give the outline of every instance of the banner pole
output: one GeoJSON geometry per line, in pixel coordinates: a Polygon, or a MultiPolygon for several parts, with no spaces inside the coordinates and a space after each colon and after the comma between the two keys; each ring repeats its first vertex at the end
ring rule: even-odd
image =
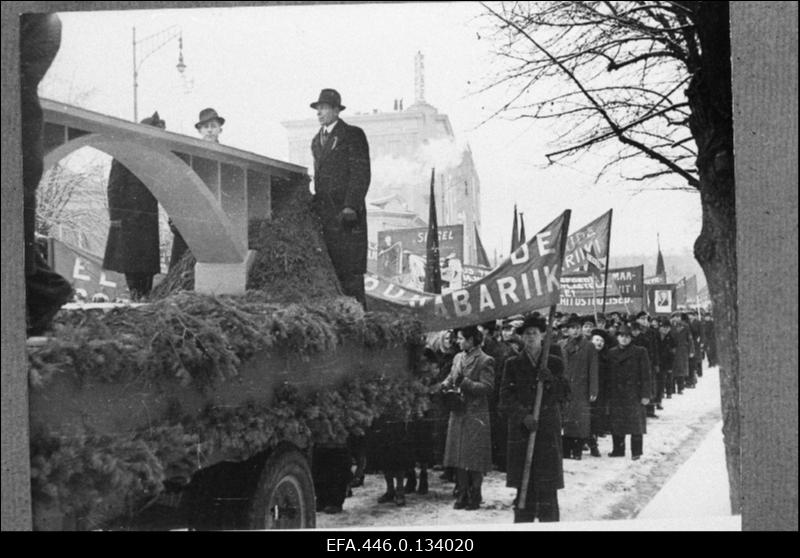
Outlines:
{"type": "Polygon", "coordinates": [[[609,210],[609,222],[607,240],[606,246],[607,248],[607,254],[605,270],[603,292],[602,313],[605,314],[606,308],[606,296],[607,290],[608,278],[610,259],[610,238],[612,225],[613,215],[613,208],[609,210]]]}
{"type": "MultiPolygon", "coordinates": [[[[527,446],[520,492],[517,499],[517,511],[524,511],[527,501],[527,494],[530,480],[536,437],[536,430],[530,433],[527,446]]],[[[552,329],[557,303],[550,306],[546,332],[541,354],[539,359],[543,366],[547,367],[552,339],[552,329]]],[[[562,226],[560,247],[561,260],[559,270],[559,280],[564,257],[571,210],[565,210],[565,221],[562,226]]],[[[544,387],[543,381],[538,379],[533,411],[534,418],[538,423],[544,387]]]]}
{"type": "Polygon", "coordinates": [[[595,324],[597,323],[598,314],[597,309],[597,301],[596,299],[597,293],[595,276],[593,275],[592,274],[593,293],[593,308],[594,312],[595,324]]]}

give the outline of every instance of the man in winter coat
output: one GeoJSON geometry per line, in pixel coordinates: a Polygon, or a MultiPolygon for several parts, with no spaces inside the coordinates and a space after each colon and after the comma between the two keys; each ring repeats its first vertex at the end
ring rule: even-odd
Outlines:
{"type": "MultiPolygon", "coordinates": [[[[160,254],[158,202],[144,183],[118,161],[114,160],[111,165],[107,189],[110,223],[110,228],[102,268],[125,274],[131,300],[138,300],[149,294],[152,288],[153,276],[160,272],[160,254]]],[[[164,129],[165,123],[156,112],[151,116],[144,119],[140,123],[164,129]]]]}
{"type": "MultiPolygon", "coordinates": [[[[198,122],[194,125],[203,140],[213,143],[219,143],[219,137],[226,119],[219,115],[215,109],[211,108],[205,108],[199,114],[198,122]]],[[[169,265],[170,271],[180,262],[184,255],[189,249],[187,244],[179,231],[170,218],[169,222],[170,230],[174,234],[169,265]]]]}
{"type": "Polygon", "coordinates": [[[499,412],[498,407],[501,374],[506,360],[517,352],[511,346],[497,339],[496,322],[492,321],[478,326],[484,336],[482,350],[494,360],[495,379],[493,392],[489,402],[491,424],[492,460],[496,469],[502,472],[506,472],[506,446],[507,424],[504,416],[499,412]]]}
{"type": "Polygon", "coordinates": [[[563,420],[564,434],[563,432],[564,457],[579,460],[581,459],[583,443],[591,437],[591,403],[597,399],[599,390],[598,367],[598,354],[590,340],[583,334],[581,320],[576,317],[567,322],[568,339],[563,348],[565,360],[565,377],[570,387],[570,400],[566,407],[563,420]]]}
{"type": "Polygon", "coordinates": [[[643,453],[643,436],[646,432],[645,406],[649,403],[652,391],[650,364],[647,350],[632,344],[631,328],[625,323],[618,328],[618,345],[608,352],[610,380],[609,385],[610,429],[612,434],[613,450],[608,456],[613,457],[625,457],[625,436],[630,434],[632,459],[637,461],[643,453]]]}
{"type": "Polygon", "coordinates": [[[650,403],[646,407],[646,416],[649,418],[658,418],[655,412],[656,408],[661,408],[661,398],[656,393],[656,377],[658,373],[658,358],[656,341],[655,336],[647,325],[642,326],[642,323],[647,324],[647,315],[637,318],[637,321],[630,324],[632,336],[632,343],[647,350],[650,363],[651,363],[651,372],[653,380],[653,392],[650,403]]]}
{"type": "Polygon", "coordinates": [[[696,311],[689,313],[689,328],[694,346],[694,352],[692,357],[690,357],[690,386],[695,386],[698,378],[702,376],[702,370],[703,348],[704,345],[702,324],[696,311]]]}
{"type": "Polygon", "coordinates": [[[564,487],[562,459],[561,420],[561,407],[569,394],[569,385],[564,376],[564,362],[560,348],[556,343],[551,343],[546,365],[542,360],[543,343],[546,330],[546,321],[540,317],[528,317],[516,332],[523,337],[524,349],[520,354],[507,359],[504,369],[500,394],[500,408],[508,418],[507,486],[518,489],[515,502],[514,523],[532,522],[537,518],[542,522],[559,520],[557,491],[564,487]],[[536,432],[533,456],[525,505],[524,509],[518,509],[528,442],[531,432],[536,432]],[[537,421],[533,415],[539,379],[543,382],[543,388],[540,413],[537,421]]]}
{"type": "Polygon", "coordinates": [[[682,314],[673,314],[671,319],[672,327],[672,335],[676,344],[676,349],[673,361],[673,375],[677,385],[677,393],[682,394],[684,389],[688,384],[690,359],[694,354],[695,349],[693,340],[688,325],[688,316],[683,312],[682,314]]]}
{"type": "Polygon", "coordinates": [[[366,309],[366,302],[363,277],[367,267],[367,220],[365,199],[371,178],[369,148],[366,136],[361,128],[349,125],[339,118],[340,111],[344,110],[339,93],[332,89],[322,89],[318,100],[310,105],[317,113],[321,128],[312,141],[311,148],[314,159],[314,182],[315,186],[314,207],[322,222],[324,239],[336,273],[345,295],[355,297],[366,309]]]}
{"type": "Polygon", "coordinates": [[[664,389],[667,399],[670,399],[675,391],[675,380],[673,376],[673,364],[676,351],[676,343],[672,335],[669,319],[663,318],[659,321],[658,334],[658,361],[660,374],[663,378],[664,389]]]}
{"type": "Polygon", "coordinates": [[[708,361],[708,365],[711,367],[717,366],[717,353],[714,322],[712,315],[709,313],[705,313],[703,317],[703,334],[705,355],[708,361]]]}
{"type": "Polygon", "coordinates": [[[444,461],[445,467],[456,467],[457,499],[454,505],[455,509],[477,510],[480,504],[483,475],[492,469],[490,417],[489,408],[489,398],[492,394],[494,382],[494,360],[481,350],[482,335],[475,325],[458,330],[457,340],[462,352],[456,355],[449,376],[440,384],[443,390],[459,389],[464,396],[464,408],[451,410],[449,419],[444,461]]]}

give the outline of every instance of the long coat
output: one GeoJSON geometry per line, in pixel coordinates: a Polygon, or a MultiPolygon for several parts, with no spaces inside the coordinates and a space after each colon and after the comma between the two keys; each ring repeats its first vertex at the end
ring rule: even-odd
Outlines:
{"type": "Polygon", "coordinates": [[[642,398],[651,398],[652,390],[650,365],[647,349],[630,344],[626,347],[618,346],[609,351],[609,371],[610,375],[609,388],[610,428],[612,435],[639,434],[646,434],[645,406],[640,403],[642,398]]]}
{"type": "Polygon", "coordinates": [[[124,273],[147,273],[156,274],[160,272],[160,256],[158,202],[145,185],[135,175],[119,162],[114,159],[111,166],[107,188],[110,226],[103,264],[104,269],[124,273]]]}
{"type": "Polygon", "coordinates": [[[597,351],[598,367],[598,395],[596,401],[590,404],[591,410],[591,434],[600,435],[604,435],[608,430],[608,416],[609,412],[608,401],[608,387],[609,379],[608,348],[604,347],[601,351],[597,351]]]}
{"type": "MultiPolygon", "coordinates": [[[[544,385],[530,478],[533,491],[553,491],[564,487],[563,460],[561,408],[569,392],[569,385],[564,376],[564,361],[560,347],[555,343],[551,345],[547,366],[555,379],[544,385]]],[[[507,473],[507,486],[515,488],[521,487],[529,433],[522,423],[524,417],[533,412],[538,382],[538,369],[524,352],[508,359],[504,369],[500,394],[500,408],[508,418],[507,473]]]]}
{"type": "Polygon", "coordinates": [[[663,373],[671,372],[673,368],[674,357],[676,350],[676,342],[670,330],[669,332],[662,336],[660,332],[657,335],[658,356],[658,361],[660,369],[663,373]]]}
{"type": "Polygon", "coordinates": [[[483,352],[480,348],[475,348],[467,353],[457,353],[451,371],[442,385],[460,387],[465,396],[466,402],[465,408],[461,410],[452,410],[450,413],[444,459],[444,465],[484,473],[492,469],[489,398],[493,390],[494,380],[494,360],[483,352]]]}
{"type": "Polygon", "coordinates": [[[599,391],[598,359],[596,349],[588,339],[582,336],[569,339],[564,347],[564,352],[566,361],[565,376],[570,386],[570,400],[566,407],[563,420],[564,436],[578,438],[588,438],[591,432],[591,415],[590,398],[597,398],[599,391]]]}
{"type": "Polygon", "coordinates": [[[689,355],[694,352],[694,345],[689,328],[685,325],[680,328],[674,326],[671,330],[671,334],[675,340],[676,344],[676,349],[673,361],[673,373],[674,377],[689,377],[689,355]]]}
{"type": "Polygon", "coordinates": [[[366,206],[365,199],[371,178],[369,148],[366,136],[361,128],[348,125],[340,118],[323,146],[319,132],[313,139],[311,145],[315,168],[314,184],[315,192],[314,207],[322,222],[324,238],[335,270],[340,279],[366,272],[368,243],[366,206]],[[357,215],[357,221],[351,225],[343,224],[339,214],[346,207],[353,209],[357,215]]]}

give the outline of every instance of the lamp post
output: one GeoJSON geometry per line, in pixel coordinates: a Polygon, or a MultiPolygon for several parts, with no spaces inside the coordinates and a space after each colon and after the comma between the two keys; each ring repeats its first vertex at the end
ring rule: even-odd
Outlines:
{"type": "Polygon", "coordinates": [[[182,46],[182,31],[179,26],[174,25],[163,30],[138,40],[136,37],[136,30],[135,25],[132,30],[133,64],[133,92],[134,122],[138,122],[138,78],[139,70],[146,59],[174,39],[177,38],[179,47],[179,58],[176,67],[182,76],[186,68],[183,58],[182,46]],[[143,48],[148,48],[141,57],[141,59],[137,59],[137,50],[141,44],[143,48]]]}

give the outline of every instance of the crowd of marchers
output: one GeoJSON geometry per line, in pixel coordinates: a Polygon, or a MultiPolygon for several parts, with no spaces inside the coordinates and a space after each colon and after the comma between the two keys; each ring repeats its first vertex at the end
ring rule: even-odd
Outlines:
{"type": "Polygon", "coordinates": [[[704,357],[710,367],[717,364],[713,317],[706,312],[688,311],[655,318],[642,311],[635,315],[616,313],[583,316],[555,313],[548,341],[548,321],[538,313],[428,334],[419,369],[420,379],[430,390],[431,406],[423,418],[414,420],[390,411],[375,421],[365,437],[350,440],[347,447],[316,447],[313,461],[318,511],[340,513],[346,496],[363,484],[365,472],[382,473],[387,487],[377,503],[405,506],[407,493],[428,494],[428,475],[435,471],[444,482],[453,484],[454,509],[478,510],[482,504],[481,488],[484,475],[493,470],[505,473],[507,486],[515,488],[514,522],[559,521],[558,490],[564,488],[563,459],[604,458],[598,449],[598,438],[611,436],[613,449],[606,457],[639,459],[646,450],[644,441],[648,421],[656,420],[667,401],[697,386],[704,357]]]}

